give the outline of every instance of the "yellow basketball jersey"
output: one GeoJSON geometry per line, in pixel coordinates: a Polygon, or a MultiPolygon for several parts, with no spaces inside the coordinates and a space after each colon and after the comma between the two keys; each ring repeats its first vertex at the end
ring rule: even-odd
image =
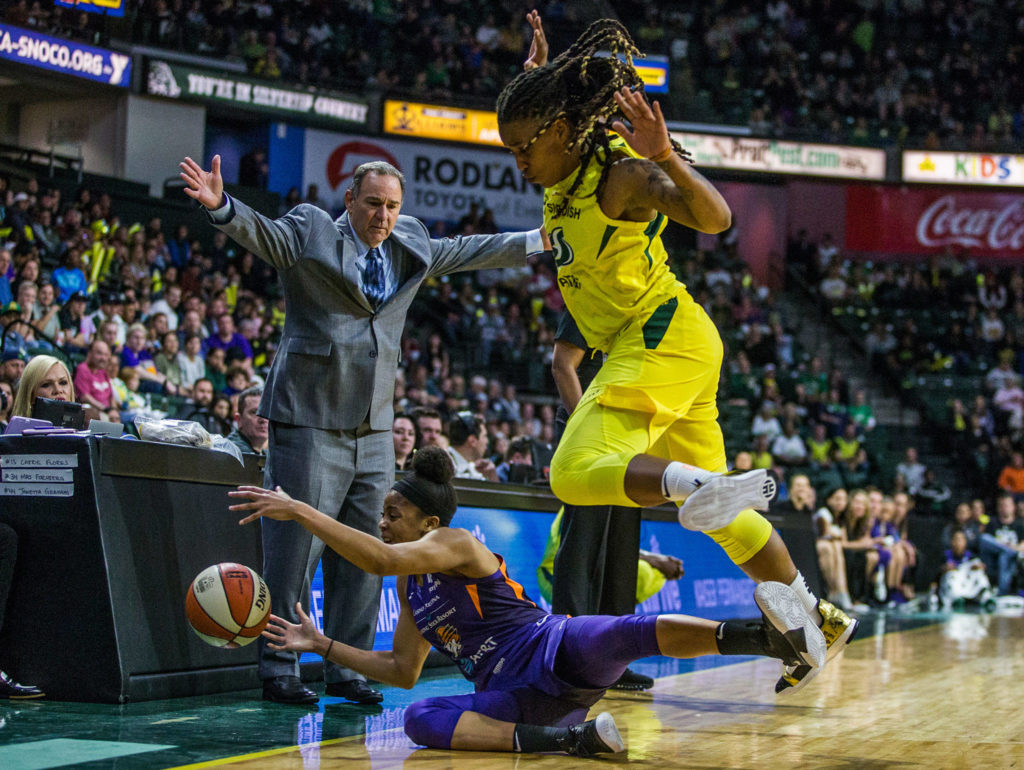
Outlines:
{"type": "MultiPolygon", "coordinates": [[[[645,319],[678,292],[680,284],[667,265],[667,255],[660,237],[668,219],[660,212],[650,223],[610,219],[602,212],[595,192],[601,173],[601,165],[595,157],[587,167],[584,178],[563,214],[555,217],[556,210],[576,177],[577,171],[544,192],[544,222],[552,243],[560,288],[567,306],[589,346],[606,352],[619,331],[635,319],[645,319]]],[[[613,138],[612,149],[636,156],[621,139],[613,138]]]]}

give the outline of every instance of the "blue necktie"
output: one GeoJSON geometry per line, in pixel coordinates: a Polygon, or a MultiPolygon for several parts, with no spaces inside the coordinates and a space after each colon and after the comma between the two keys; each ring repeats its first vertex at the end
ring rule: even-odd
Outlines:
{"type": "Polygon", "coordinates": [[[372,247],[367,254],[367,263],[364,278],[364,293],[370,301],[371,306],[376,309],[383,303],[386,293],[386,281],[383,255],[378,247],[372,247]]]}

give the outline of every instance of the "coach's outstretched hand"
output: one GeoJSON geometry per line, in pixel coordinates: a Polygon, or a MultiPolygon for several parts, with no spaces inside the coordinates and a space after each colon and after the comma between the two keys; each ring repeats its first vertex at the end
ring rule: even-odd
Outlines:
{"type": "Polygon", "coordinates": [[[208,209],[218,209],[223,203],[223,180],[221,174],[221,159],[219,155],[215,155],[212,160],[210,172],[205,171],[192,159],[188,157],[179,165],[182,170],[180,176],[187,185],[184,191],[188,196],[196,200],[208,209]]]}
{"type": "Polygon", "coordinates": [[[313,652],[319,654],[323,654],[318,643],[322,635],[318,633],[310,618],[302,609],[301,603],[297,602],[295,608],[300,624],[293,624],[271,613],[268,624],[262,634],[268,641],[268,647],[277,650],[290,650],[302,652],[313,652]]]}
{"type": "Polygon", "coordinates": [[[250,501],[229,506],[229,510],[236,511],[253,511],[253,513],[240,520],[239,524],[246,524],[257,520],[262,517],[270,518],[282,521],[293,520],[298,517],[297,502],[279,487],[273,490],[250,486],[239,486],[236,490],[228,492],[229,497],[240,498],[250,501]]]}

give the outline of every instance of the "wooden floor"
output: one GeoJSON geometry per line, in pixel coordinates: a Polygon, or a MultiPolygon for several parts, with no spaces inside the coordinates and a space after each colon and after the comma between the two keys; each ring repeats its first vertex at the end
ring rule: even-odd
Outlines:
{"type": "Polygon", "coordinates": [[[628,754],[599,760],[414,749],[399,727],[361,736],[242,756],[194,766],[233,765],[260,768],[307,768],[342,766],[347,768],[451,770],[594,767],[600,762],[650,768],[860,768],[896,767],[961,768],[1024,768],[1024,617],[960,613],[928,627],[874,636],[871,628],[804,690],[782,701],[771,692],[779,671],[777,661],[753,661],[659,679],[649,694],[610,694],[594,708],[612,712],[628,744],[628,754]]]}

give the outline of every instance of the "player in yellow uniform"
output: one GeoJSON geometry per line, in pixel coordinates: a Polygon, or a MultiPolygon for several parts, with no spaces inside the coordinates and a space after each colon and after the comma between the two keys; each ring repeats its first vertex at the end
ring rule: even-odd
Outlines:
{"type": "MultiPolygon", "coordinates": [[[[723,350],[717,328],[670,271],[660,235],[669,219],[704,232],[721,232],[731,224],[731,211],[719,192],[689,165],[681,148],[670,138],[658,103],[648,104],[631,60],[638,52],[625,29],[615,20],[596,21],[567,51],[549,63],[536,49],[541,20],[531,13],[535,45],[527,69],[502,91],[497,104],[500,135],[527,181],[544,186],[544,223],[552,243],[561,293],[588,344],[608,354],[604,365],[572,414],[551,465],[551,486],[558,498],[569,504],[656,505],[669,500],[680,503],[679,521],[688,528],[707,532],[754,581],[782,581],[797,590],[808,613],[823,626],[831,658],[840,652],[856,630],[856,623],[828,602],[816,600],[796,568],[780,536],[754,508],[765,509],[774,493],[774,482],[763,470],[728,475],[716,400],[723,350]],[[595,55],[599,50],[625,54],[625,59],[595,55]]],[[[806,666],[785,670],[776,692],[793,692],[818,673],[806,666]]]]}

